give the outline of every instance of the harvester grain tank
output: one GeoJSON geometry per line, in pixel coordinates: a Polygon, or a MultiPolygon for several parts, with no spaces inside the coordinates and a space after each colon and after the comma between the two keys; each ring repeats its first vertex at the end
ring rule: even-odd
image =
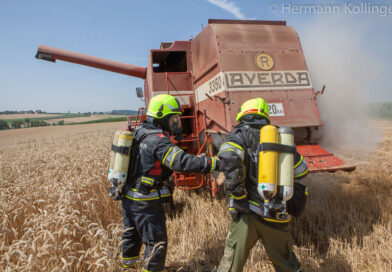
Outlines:
{"type": "MultiPolygon", "coordinates": [[[[269,105],[271,121],[274,125],[291,127],[293,129],[298,150],[306,159],[310,172],[343,170],[348,171],[355,169],[324,149],[312,140],[312,131],[323,125],[321,120],[316,98],[316,93],[312,85],[303,52],[297,32],[284,21],[226,20],[214,20],[210,19],[207,26],[193,39],[185,41],[162,42],[160,48],[150,50],[149,62],[146,68],[103,59],[41,45],[38,49],[37,58],[51,61],[60,60],[71,62],[145,79],[144,88],[144,95],[146,107],[153,96],[166,93],[176,96],[182,105],[182,123],[184,130],[184,139],[177,143],[189,152],[195,154],[207,151],[210,155],[216,152],[224,137],[236,124],[235,118],[240,105],[246,100],[261,96],[269,105]]],[[[175,184],[181,188],[197,188],[212,181],[204,176],[175,173],[175,184]]],[[[130,127],[137,125],[145,118],[144,109],[140,109],[135,121],[129,120],[130,127]]]]}

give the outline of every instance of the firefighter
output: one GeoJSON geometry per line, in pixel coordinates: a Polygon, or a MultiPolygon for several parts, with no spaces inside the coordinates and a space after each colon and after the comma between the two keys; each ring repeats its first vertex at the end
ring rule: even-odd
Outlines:
{"type": "MultiPolygon", "coordinates": [[[[242,271],[250,251],[260,238],[276,271],[296,271],[301,267],[292,249],[292,239],[289,229],[289,223],[283,223],[262,217],[249,209],[251,204],[262,208],[263,202],[257,190],[257,153],[260,137],[260,129],[265,125],[270,124],[268,104],[261,98],[256,98],[247,101],[242,105],[236,118],[239,123],[228,136],[225,143],[220,148],[218,155],[223,164],[223,171],[225,175],[225,187],[229,200],[229,211],[232,218],[229,233],[226,240],[224,255],[218,268],[218,272],[235,272],[242,271]]],[[[305,176],[308,172],[307,166],[302,156],[296,151],[294,155],[294,175],[296,179],[305,176]]]]}
{"type": "Polygon", "coordinates": [[[200,157],[188,154],[172,143],[168,135],[181,139],[182,131],[180,119],[181,111],[180,104],[176,98],[167,94],[162,94],[151,98],[147,112],[147,119],[134,133],[134,140],[137,144],[131,148],[137,148],[137,155],[132,158],[136,163],[137,174],[126,182],[125,195],[122,199],[124,231],[122,235],[121,253],[122,265],[126,269],[134,266],[139,257],[141,246],[145,245],[144,259],[145,263],[142,271],[163,271],[167,249],[167,234],[163,204],[172,201],[170,189],[166,184],[173,171],[207,173],[220,169],[220,162],[210,157],[200,157]]]}

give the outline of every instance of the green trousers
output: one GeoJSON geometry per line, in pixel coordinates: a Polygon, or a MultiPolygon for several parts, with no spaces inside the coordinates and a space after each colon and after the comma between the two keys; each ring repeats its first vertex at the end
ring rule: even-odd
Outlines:
{"type": "Polygon", "coordinates": [[[266,222],[257,215],[253,213],[246,214],[241,214],[240,218],[236,219],[231,222],[230,231],[226,240],[226,244],[223,257],[217,272],[238,272],[242,271],[251,250],[260,238],[269,257],[271,260],[276,271],[296,271],[300,268],[300,264],[292,250],[292,246],[293,244],[291,235],[289,231],[289,224],[271,223],[266,222]]]}

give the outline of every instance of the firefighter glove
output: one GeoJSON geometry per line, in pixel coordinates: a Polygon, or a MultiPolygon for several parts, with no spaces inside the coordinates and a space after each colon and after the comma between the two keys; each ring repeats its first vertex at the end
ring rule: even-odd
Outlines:
{"type": "Polygon", "coordinates": [[[216,165],[214,171],[222,172],[223,170],[223,166],[224,166],[222,161],[220,160],[216,160],[216,165]]]}

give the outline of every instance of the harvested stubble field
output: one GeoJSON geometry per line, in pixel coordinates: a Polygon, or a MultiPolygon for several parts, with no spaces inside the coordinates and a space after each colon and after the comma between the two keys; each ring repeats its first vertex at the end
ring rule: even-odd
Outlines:
{"type": "MultiPolygon", "coordinates": [[[[113,128],[102,129],[88,133],[24,143],[0,146],[0,271],[120,271],[118,264],[120,236],[122,231],[120,204],[107,196],[108,183],[106,179],[113,128]]],[[[392,188],[392,122],[381,121],[374,125],[383,128],[383,140],[371,154],[364,154],[355,150],[345,150],[344,158],[358,166],[354,173],[324,173],[310,175],[302,182],[310,186],[311,198],[302,217],[295,219],[292,226],[296,246],[295,251],[303,265],[304,271],[392,271],[392,188]]],[[[187,193],[176,189],[175,196],[176,212],[168,217],[169,248],[166,265],[177,271],[207,271],[217,266],[222,256],[225,239],[229,224],[229,217],[224,199],[211,201],[207,193],[187,193]]],[[[273,271],[272,266],[260,243],[251,252],[245,271],[273,271]]]]}

